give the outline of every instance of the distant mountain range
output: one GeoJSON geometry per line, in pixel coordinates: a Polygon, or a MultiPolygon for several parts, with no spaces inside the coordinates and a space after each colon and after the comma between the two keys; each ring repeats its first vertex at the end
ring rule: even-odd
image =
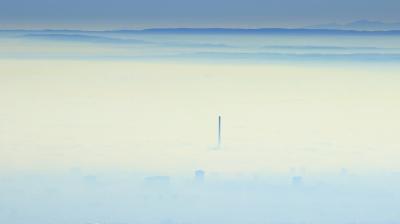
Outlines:
{"type": "Polygon", "coordinates": [[[138,30],[131,29],[127,30],[116,30],[96,31],[74,30],[0,30],[0,35],[5,35],[20,34],[27,38],[46,39],[68,39],[70,40],[77,39],[96,42],[112,42],[113,38],[96,38],[89,36],[89,37],[85,35],[89,34],[136,34],[193,34],[197,35],[206,34],[233,35],[237,34],[250,35],[396,35],[400,35],[400,28],[396,30],[359,30],[340,28],[316,28],[316,26],[313,28],[299,28],[295,29],[287,28],[270,28],[246,29],[237,28],[239,29],[215,28],[161,28],[138,30]]]}
{"type": "Polygon", "coordinates": [[[399,34],[400,30],[383,30],[371,31],[343,29],[315,28],[258,28],[254,29],[234,28],[152,28],[154,29],[134,30],[114,30],[108,32],[129,33],[140,33],[163,34],[169,34],[167,33],[176,34],[281,34],[295,34],[300,35],[302,34],[307,35],[311,34],[322,35],[344,35],[367,34],[374,35],[378,34],[383,35],[399,34]]]}
{"type": "Polygon", "coordinates": [[[400,30],[400,23],[389,23],[377,21],[363,20],[359,20],[353,22],[342,24],[333,23],[316,25],[305,27],[307,29],[320,29],[341,30],[346,30],[365,31],[385,31],[396,30],[400,30]]]}
{"type": "Polygon", "coordinates": [[[95,31],[77,30],[56,30],[58,29],[28,30],[17,29],[11,30],[4,30],[0,29],[0,33],[29,33],[30,37],[35,38],[44,38],[43,34],[48,34],[48,38],[70,39],[72,36],[60,34],[73,34],[78,35],[76,39],[86,39],[89,41],[101,41],[105,42],[114,40],[108,39],[94,40],[89,37],[80,34],[108,33],[143,34],[276,34],[283,35],[287,34],[308,35],[400,35],[400,23],[388,23],[376,21],[362,20],[344,24],[339,24],[335,23],[315,25],[299,28],[256,28],[252,29],[240,28],[160,28],[140,29],[112,30],[95,31]],[[61,35],[54,36],[55,33],[61,35]]]}

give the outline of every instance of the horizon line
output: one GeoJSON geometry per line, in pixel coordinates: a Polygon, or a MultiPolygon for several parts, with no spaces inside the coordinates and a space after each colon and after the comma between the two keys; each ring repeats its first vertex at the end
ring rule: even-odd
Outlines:
{"type": "Polygon", "coordinates": [[[154,27],[152,28],[132,28],[110,29],[98,29],[94,30],[90,29],[85,29],[51,28],[35,28],[31,29],[19,28],[0,28],[0,32],[11,31],[31,31],[35,32],[42,31],[52,31],[77,32],[135,32],[158,31],[220,31],[309,31],[332,32],[339,32],[346,33],[344,32],[361,33],[381,33],[400,32],[400,29],[380,30],[372,30],[350,29],[338,29],[322,28],[302,27],[298,28],[276,27],[270,27],[248,28],[244,28],[240,27],[236,28],[232,27],[154,27]]]}

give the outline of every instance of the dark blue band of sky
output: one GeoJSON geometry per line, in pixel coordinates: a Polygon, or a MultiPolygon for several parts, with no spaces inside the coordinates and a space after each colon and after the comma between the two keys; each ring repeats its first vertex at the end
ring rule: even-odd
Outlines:
{"type": "Polygon", "coordinates": [[[0,0],[0,26],[4,26],[28,27],[26,26],[49,27],[80,27],[84,28],[97,27],[113,28],[130,27],[240,27],[293,27],[332,22],[345,22],[363,19],[386,21],[400,21],[400,1],[396,0],[272,0],[195,0],[148,0],[144,1],[128,0],[6,0],[0,0]]]}

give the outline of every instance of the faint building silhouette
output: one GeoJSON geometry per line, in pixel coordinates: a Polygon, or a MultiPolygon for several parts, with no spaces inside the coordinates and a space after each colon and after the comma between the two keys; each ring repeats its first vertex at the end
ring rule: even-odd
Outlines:
{"type": "Polygon", "coordinates": [[[204,182],[205,176],[205,172],[202,170],[196,170],[195,173],[195,181],[198,183],[200,183],[204,182]]]}
{"type": "Polygon", "coordinates": [[[300,176],[293,176],[292,179],[292,185],[295,186],[301,186],[303,181],[303,178],[300,176]]]}
{"type": "Polygon", "coordinates": [[[343,176],[347,176],[348,174],[348,170],[346,168],[342,168],[340,171],[340,175],[343,176]]]}
{"type": "Polygon", "coordinates": [[[145,179],[145,183],[150,185],[159,186],[163,186],[168,185],[170,181],[170,177],[168,176],[149,176],[151,177],[146,177],[145,179]]]}
{"type": "Polygon", "coordinates": [[[84,176],[84,179],[85,183],[90,184],[96,184],[97,182],[97,177],[94,175],[86,175],[88,176],[84,176]]]}

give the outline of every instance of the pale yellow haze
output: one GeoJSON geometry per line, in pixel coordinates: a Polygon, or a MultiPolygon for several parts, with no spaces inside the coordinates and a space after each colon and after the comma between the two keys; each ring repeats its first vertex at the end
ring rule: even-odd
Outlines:
{"type": "Polygon", "coordinates": [[[400,87],[400,66],[383,69],[378,67],[366,68],[351,66],[347,67],[279,64],[273,65],[233,65],[192,63],[132,62],[126,61],[0,60],[0,170],[5,171],[44,170],[65,170],[75,167],[92,170],[109,170],[118,169],[165,174],[190,173],[195,169],[201,168],[210,172],[239,174],[288,172],[292,168],[305,170],[305,172],[339,172],[343,167],[353,172],[400,171],[400,87]],[[217,115],[223,116],[222,147],[216,150],[217,115]]]}

